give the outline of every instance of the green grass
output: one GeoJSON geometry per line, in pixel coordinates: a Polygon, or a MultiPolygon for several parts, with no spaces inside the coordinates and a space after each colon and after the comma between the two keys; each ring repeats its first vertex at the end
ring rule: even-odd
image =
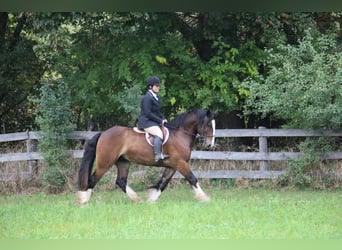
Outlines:
{"type": "MultiPolygon", "coordinates": [[[[0,239],[138,239],[274,239],[342,239],[342,196],[341,192],[291,191],[277,191],[269,189],[225,189],[213,188],[206,190],[212,199],[209,203],[201,203],[194,200],[191,188],[182,184],[179,188],[165,190],[158,202],[152,204],[145,202],[135,204],[129,201],[124,194],[117,189],[111,192],[95,191],[89,204],[80,207],[76,204],[74,194],[70,193],[61,195],[48,195],[43,193],[30,195],[6,195],[0,196],[0,239]]],[[[143,191],[138,194],[144,196],[143,191]]]]}

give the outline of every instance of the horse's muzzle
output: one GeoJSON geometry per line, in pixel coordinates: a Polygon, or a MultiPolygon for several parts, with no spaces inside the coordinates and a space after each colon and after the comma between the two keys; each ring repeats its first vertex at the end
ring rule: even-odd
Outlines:
{"type": "Polygon", "coordinates": [[[213,136],[211,137],[207,137],[204,141],[204,146],[209,149],[210,148],[214,148],[215,144],[215,137],[213,136]]]}

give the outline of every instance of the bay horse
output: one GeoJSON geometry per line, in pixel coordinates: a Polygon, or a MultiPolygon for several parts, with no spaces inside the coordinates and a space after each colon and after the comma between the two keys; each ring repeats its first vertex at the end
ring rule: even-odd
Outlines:
{"type": "Polygon", "coordinates": [[[97,134],[87,142],[80,167],[78,179],[78,186],[79,190],[76,194],[77,201],[81,204],[85,204],[90,200],[93,189],[104,174],[115,164],[117,168],[117,174],[116,185],[134,202],[141,201],[138,196],[127,184],[127,180],[129,169],[129,163],[132,162],[141,165],[164,167],[161,179],[153,186],[149,190],[149,195],[148,200],[152,202],[157,201],[176,171],[183,175],[190,184],[195,194],[195,198],[200,201],[209,201],[210,199],[203,191],[189,166],[191,152],[195,139],[198,134],[204,138],[204,142],[207,147],[213,147],[215,139],[215,122],[214,113],[210,110],[192,109],[175,117],[171,122],[165,124],[169,129],[169,139],[163,146],[163,152],[169,157],[160,162],[155,162],[153,148],[147,142],[145,138],[145,134],[137,133],[131,128],[120,126],[115,126],[97,134]],[[93,172],[93,164],[96,159],[95,169],[93,172]]]}

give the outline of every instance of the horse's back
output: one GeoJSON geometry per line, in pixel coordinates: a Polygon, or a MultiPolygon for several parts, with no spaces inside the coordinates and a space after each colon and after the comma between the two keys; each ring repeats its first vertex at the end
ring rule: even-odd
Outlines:
{"type": "Polygon", "coordinates": [[[134,132],[132,128],[121,126],[113,126],[103,132],[100,138],[101,139],[99,143],[107,145],[123,147],[128,144],[135,143],[141,138],[145,135],[134,132]]]}
{"type": "Polygon", "coordinates": [[[124,131],[129,129],[129,128],[122,126],[114,126],[104,131],[103,134],[109,136],[115,136],[115,135],[123,133],[124,131]]]}
{"type": "Polygon", "coordinates": [[[97,152],[105,157],[106,156],[110,155],[110,162],[115,161],[114,162],[122,156],[123,156],[130,161],[140,163],[138,162],[144,163],[148,162],[153,164],[153,155],[152,146],[148,145],[145,139],[145,134],[135,132],[132,128],[120,126],[114,126],[104,131],[101,136],[98,143],[97,152]],[[150,156],[147,161],[140,158],[146,158],[146,155],[150,156]]]}

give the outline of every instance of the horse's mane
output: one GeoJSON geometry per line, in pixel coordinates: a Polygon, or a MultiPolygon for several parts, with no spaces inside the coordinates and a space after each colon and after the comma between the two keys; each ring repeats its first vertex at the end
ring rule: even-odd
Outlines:
{"type": "Polygon", "coordinates": [[[165,125],[167,126],[178,129],[180,127],[184,124],[186,120],[189,115],[196,114],[197,116],[197,118],[200,122],[205,116],[207,111],[199,109],[195,108],[196,109],[192,109],[186,112],[182,113],[178,115],[172,120],[168,123],[165,125]]]}

